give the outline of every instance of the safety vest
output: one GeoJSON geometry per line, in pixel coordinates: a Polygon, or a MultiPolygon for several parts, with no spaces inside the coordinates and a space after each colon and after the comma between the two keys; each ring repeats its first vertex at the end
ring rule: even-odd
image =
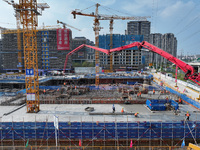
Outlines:
{"type": "Polygon", "coordinates": [[[153,93],[155,93],[155,90],[153,88],[153,93]]]}
{"type": "Polygon", "coordinates": [[[181,102],[181,98],[179,98],[179,102],[181,102]]]}
{"type": "Polygon", "coordinates": [[[189,117],[190,115],[191,114],[187,113],[186,116],[189,117]]]}
{"type": "Polygon", "coordinates": [[[122,109],[121,111],[123,114],[124,110],[124,109],[122,109]]]}
{"type": "Polygon", "coordinates": [[[136,116],[139,114],[137,113],[133,114],[136,116]]]}

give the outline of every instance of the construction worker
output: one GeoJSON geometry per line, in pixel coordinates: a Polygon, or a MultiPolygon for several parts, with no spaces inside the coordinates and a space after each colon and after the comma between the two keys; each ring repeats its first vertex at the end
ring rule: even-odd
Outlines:
{"type": "Polygon", "coordinates": [[[182,99],[180,97],[178,103],[181,104],[182,104],[182,99]]]}
{"type": "Polygon", "coordinates": [[[137,111],[134,115],[136,117],[138,117],[138,113],[139,114],[137,111]]]}
{"type": "Polygon", "coordinates": [[[189,117],[190,115],[188,111],[187,111],[186,115],[185,113],[186,119],[188,121],[189,121],[189,117]]]}
{"type": "Polygon", "coordinates": [[[45,96],[46,93],[46,90],[44,88],[43,92],[45,96]]]}
{"type": "Polygon", "coordinates": [[[112,109],[113,109],[113,113],[115,113],[115,108],[114,103],[112,109]]]}
{"type": "Polygon", "coordinates": [[[124,113],[124,108],[122,108],[121,111],[121,113],[124,113]]]}
{"type": "Polygon", "coordinates": [[[66,82],[64,82],[64,87],[66,84],[66,82]]]}
{"type": "Polygon", "coordinates": [[[166,98],[167,102],[169,99],[167,95],[166,98]]]}
{"type": "Polygon", "coordinates": [[[162,94],[163,93],[161,89],[160,94],[162,94]]]}
{"type": "Polygon", "coordinates": [[[141,94],[142,94],[140,90],[139,95],[141,98],[141,94]]]}
{"type": "Polygon", "coordinates": [[[139,97],[139,91],[137,94],[137,97],[139,97]]]}
{"type": "Polygon", "coordinates": [[[153,89],[153,96],[155,93],[155,89],[153,89]]]}

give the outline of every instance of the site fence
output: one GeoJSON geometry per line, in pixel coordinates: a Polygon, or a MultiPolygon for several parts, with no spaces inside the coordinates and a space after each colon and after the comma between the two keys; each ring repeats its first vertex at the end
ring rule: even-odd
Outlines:
{"type": "Polygon", "coordinates": [[[175,94],[182,98],[183,100],[192,105],[199,109],[200,109],[200,103],[188,97],[187,95],[180,93],[179,92],[168,87],[166,87],[166,91],[167,90],[171,93],[175,94]]]}
{"type": "Polygon", "coordinates": [[[134,146],[130,147],[126,146],[56,146],[58,147],[52,146],[27,146],[29,147],[23,146],[14,146],[16,147],[10,146],[3,146],[5,147],[0,147],[0,149],[12,150],[25,150],[23,149],[30,150],[62,150],[187,150],[187,146],[182,147],[178,146],[134,146]]]}
{"type": "Polygon", "coordinates": [[[180,146],[183,140],[187,141],[188,140],[192,140],[196,141],[196,140],[200,139],[200,121],[196,121],[164,122],[105,122],[70,122],[70,120],[65,122],[58,122],[58,129],[59,130],[55,129],[54,122],[36,122],[38,121],[32,122],[1,122],[0,125],[1,128],[0,133],[1,144],[8,140],[16,141],[20,141],[20,140],[24,141],[31,140],[39,140],[46,141],[51,140],[55,141],[56,136],[55,136],[57,132],[58,142],[63,140],[69,143],[74,146],[73,140],[90,140],[86,143],[86,146],[88,142],[89,146],[94,140],[101,140],[105,141],[110,140],[115,140],[116,142],[119,140],[123,140],[127,141],[126,147],[131,140],[133,140],[133,146],[136,146],[138,141],[143,140],[149,140],[147,141],[156,140],[161,140],[164,144],[166,139],[171,141],[176,140],[172,145],[175,146],[180,146]]]}

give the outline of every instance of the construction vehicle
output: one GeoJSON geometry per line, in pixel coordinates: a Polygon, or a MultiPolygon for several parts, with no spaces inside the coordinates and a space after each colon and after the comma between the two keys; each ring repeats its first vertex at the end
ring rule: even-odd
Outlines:
{"type": "Polygon", "coordinates": [[[65,62],[64,69],[66,68],[67,62],[68,57],[79,50],[85,46],[92,48],[98,51],[100,51],[109,55],[114,52],[120,51],[126,49],[128,49],[134,47],[138,47],[139,51],[140,50],[143,48],[148,49],[148,50],[156,53],[160,55],[168,60],[173,63],[177,65],[185,74],[185,75],[184,79],[187,80],[187,79],[191,80],[197,84],[200,85],[199,80],[200,82],[200,74],[196,72],[195,68],[186,63],[163,50],[145,41],[141,42],[134,42],[128,45],[123,46],[116,48],[108,50],[100,48],[94,47],[87,45],[84,44],[75,49],[68,54],[67,54],[65,62]]]}
{"type": "Polygon", "coordinates": [[[142,43],[138,42],[135,42],[128,45],[112,49],[109,51],[110,53],[123,50],[126,49],[137,46],[139,49],[140,51],[142,47],[143,48],[148,49],[148,50],[156,53],[160,55],[176,65],[185,73],[185,75],[184,79],[187,80],[187,79],[191,80],[197,84],[200,85],[199,80],[200,82],[200,74],[197,73],[194,67],[193,67],[186,63],[163,50],[162,50],[155,46],[145,41],[141,42],[142,43]]]}
{"type": "MultiPolygon", "coordinates": [[[[146,19],[151,17],[149,16],[139,17],[129,17],[125,16],[111,15],[100,14],[98,13],[98,9],[100,5],[100,4],[97,3],[95,6],[96,6],[96,10],[95,13],[87,14],[77,10],[77,9],[71,12],[72,15],[73,13],[74,19],[76,19],[76,15],[79,15],[93,17],[95,18],[94,21],[95,40],[95,46],[98,47],[99,47],[99,33],[100,29],[103,29],[98,25],[100,25],[99,20],[110,20],[110,49],[114,48],[113,47],[113,26],[114,20],[118,19],[119,20],[131,20],[144,21],[148,20],[146,19]]],[[[97,51],[95,51],[95,59],[96,73],[95,84],[98,85],[99,83],[99,52],[97,51]]],[[[113,70],[113,56],[114,55],[110,54],[110,71],[108,72],[112,72],[113,70]]]]}

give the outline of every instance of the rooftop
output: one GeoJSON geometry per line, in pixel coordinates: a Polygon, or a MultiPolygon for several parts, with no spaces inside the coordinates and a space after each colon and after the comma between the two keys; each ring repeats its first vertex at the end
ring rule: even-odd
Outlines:
{"type": "Polygon", "coordinates": [[[151,111],[147,108],[145,104],[133,104],[129,105],[123,104],[115,104],[116,113],[120,113],[122,108],[127,112],[134,114],[135,112],[139,112],[139,118],[135,118],[134,115],[89,115],[89,112],[85,111],[85,107],[94,107],[94,112],[108,113],[108,112],[112,113],[112,108],[113,104],[58,104],[40,104],[40,111],[36,114],[30,113],[26,113],[26,108],[25,106],[13,112],[12,111],[18,108],[20,106],[0,106],[0,114],[2,122],[36,122],[34,121],[43,122],[47,121],[49,122],[53,122],[53,116],[55,115],[59,117],[59,122],[66,122],[70,121],[75,122],[90,122],[94,121],[105,122],[103,121],[110,122],[115,122],[113,121],[121,122],[125,122],[129,121],[131,122],[138,121],[142,122],[144,121],[157,122],[161,122],[181,121],[185,119],[185,115],[188,110],[191,115],[190,120],[195,121],[200,117],[200,111],[189,105],[183,104],[179,105],[180,112],[178,115],[174,115],[173,111],[151,111]],[[4,114],[10,112],[12,112],[11,114],[5,115],[4,114]]]}

